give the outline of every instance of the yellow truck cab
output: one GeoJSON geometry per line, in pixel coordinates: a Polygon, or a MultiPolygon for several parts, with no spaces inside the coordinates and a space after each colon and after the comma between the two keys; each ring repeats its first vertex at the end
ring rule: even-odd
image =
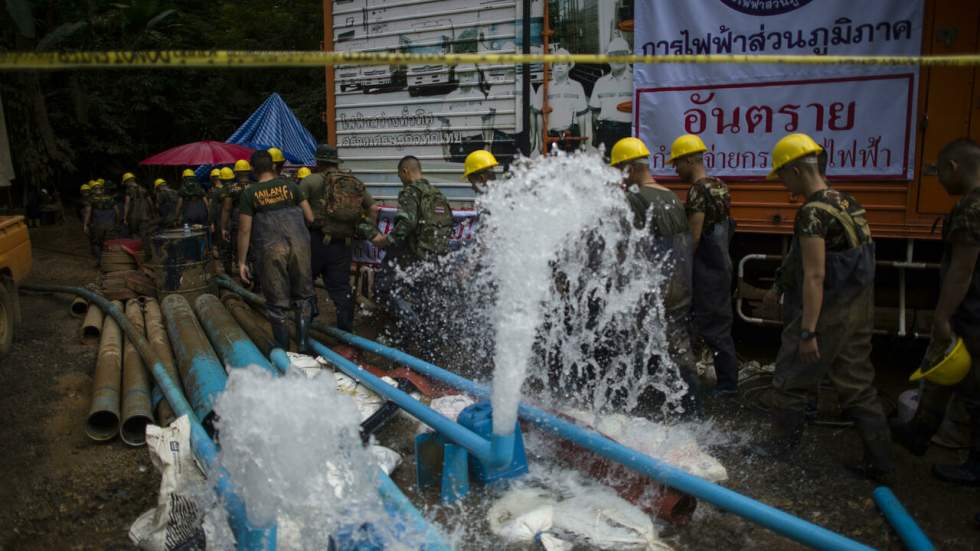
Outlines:
{"type": "Polygon", "coordinates": [[[17,290],[17,285],[27,277],[31,269],[32,255],[29,233],[23,216],[0,216],[0,357],[4,356],[11,350],[16,323],[20,323],[20,313],[17,290]]]}

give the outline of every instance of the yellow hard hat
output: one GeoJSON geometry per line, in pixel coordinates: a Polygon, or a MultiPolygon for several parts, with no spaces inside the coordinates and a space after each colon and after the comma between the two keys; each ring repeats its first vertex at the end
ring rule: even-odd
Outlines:
{"type": "Polygon", "coordinates": [[[649,158],[650,152],[642,140],[634,137],[627,137],[619,140],[612,148],[610,165],[616,166],[621,163],[643,158],[649,158]]]}
{"type": "Polygon", "coordinates": [[[671,155],[667,162],[672,162],[682,157],[693,154],[707,151],[707,148],[699,136],[692,134],[686,134],[675,139],[671,146],[671,155]]]}
{"type": "Polygon", "coordinates": [[[235,176],[233,170],[228,167],[222,167],[219,172],[219,178],[223,180],[233,180],[235,176]]]}
{"type": "Polygon", "coordinates": [[[89,183],[85,183],[80,186],[80,190],[83,191],[88,191],[91,189],[91,185],[89,183]]]}
{"type": "Polygon", "coordinates": [[[309,168],[304,166],[304,167],[299,168],[296,173],[296,177],[301,180],[302,179],[310,175],[311,175],[312,171],[309,168]]]}
{"type": "Polygon", "coordinates": [[[135,175],[131,172],[127,172],[122,175],[121,180],[124,183],[129,180],[131,179],[135,179],[135,175]]]}
{"type": "Polygon", "coordinates": [[[819,145],[808,135],[801,133],[795,133],[785,136],[776,143],[771,153],[772,169],[766,178],[772,180],[777,178],[777,171],[787,164],[810,154],[819,154],[824,149],[819,145]]]}
{"type": "Polygon", "coordinates": [[[187,168],[188,169],[184,169],[182,173],[182,177],[192,177],[196,176],[194,170],[187,168]]]}
{"type": "Polygon", "coordinates": [[[464,172],[463,177],[464,179],[474,173],[482,171],[500,165],[493,154],[484,150],[476,150],[467,155],[464,165],[464,172]]]}
{"type": "Polygon", "coordinates": [[[923,378],[933,383],[944,386],[952,386],[957,384],[965,378],[971,367],[972,360],[962,338],[956,338],[944,358],[924,372],[919,368],[909,377],[909,381],[916,381],[923,378]]]}
{"type": "Polygon", "coordinates": [[[234,172],[251,172],[251,167],[249,161],[242,159],[235,162],[234,167],[234,172]]]}
{"type": "Polygon", "coordinates": [[[219,177],[220,179],[221,170],[218,168],[214,168],[210,171],[209,176],[209,178],[219,177]]]}
{"type": "Polygon", "coordinates": [[[105,183],[105,179],[102,178],[98,178],[95,182],[99,185],[104,185],[105,183]]]}
{"type": "Polygon", "coordinates": [[[279,148],[275,147],[270,147],[267,151],[270,155],[274,163],[285,162],[285,159],[282,152],[279,148]]]}
{"type": "Polygon", "coordinates": [[[167,183],[164,179],[160,178],[159,178],[154,181],[154,187],[158,187],[167,183]]]}

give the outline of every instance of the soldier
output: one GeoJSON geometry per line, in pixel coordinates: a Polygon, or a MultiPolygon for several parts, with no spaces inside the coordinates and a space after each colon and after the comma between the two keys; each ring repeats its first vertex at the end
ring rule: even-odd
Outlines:
{"type": "Polygon", "coordinates": [[[234,183],[235,175],[231,168],[223,167],[218,172],[218,180],[212,183],[212,187],[209,193],[209,223],[212,234],[216,236],[216,241],[219,242],[220,231],[221,214],[224,196],[230,186],[234,183]]]}
{"type": "Polygon", "coordinates": [[[312,174],[312,170],[308,167],[304,166],[298,169],[295,174],[294,178],[298,185],[303,179],[312,174]]]}
{"type": "Polygon", "coordinates": [[[197,180],[193,170],[188,168],[183,171],[182,175],[183,181],[177,205],[177,210],[180,217],[180,223],[184,225],[191,225],[208,226],[209,210],[208,201],[203,188],[197,180]]]}
{"type": "Polygon", "coordinates": [[[94,180],[90,180],[80,186],[80,204],[77,213],[80,220],[84,220],[84,216],[85,210],[89,204],[92,193],[92,187],[94,180]]]}
{"type": "Polygon", "coordinates": [[[228,244],[223,261],[227,273],[232,274],[237,278],[237,246],[238,238],[239,206],[241,194],[251,183],[251,166],[247,160],[238,160],[234,166],[235,181],[226,187],[222,200],[220,223],[222,239],[228,244]]]}
{"type": "Polygon", "coordinates": [[[175,226],[177,217],[177,205],[179,201],[179,196],[176,190],[170,188],[166,181],[161,178],[154,180],[154,186],[156,198],[157,210],[159,218],[159,226],[164,228],[175,226]]]}
{"type": "Polygon", "coordinates": [[[398,162],[398,175],[404,186],[399,195],[394,227],[389,235],[378,234],[371,240],[375,246],[386,249],[386,255],[375,281],[375,292],[380,300],[387,303],[402,329],[400,334],[428,334],[427,325],[440,312],[433,312],[430,299],[435,299],[443,282],[437,264],[438,260],[449,252],[449,239],[452,231],[453,217],[451,207],[442,192],[423,177],[420,161],[415,156],[405,156],[398,162]],[[399,267],[409,273],[413,279],[395,293],[395,278],[399,267]],[[423,320],[423,314],[431,314],[423,320]]]}
{"type": "Polygon", "coordinates": [[[272,159],[268,152],[259,150],[252,154],[251,161],[258,182],[241,193],[238,240],[239,277],[248,285],[253,275],[245,260],[248,256],[254,224],[254,246],[262,250],[257,272],[276,342],[284,350],[288,348],[289,335],[286,319],[287,310],[292,307],[295,316],[300,352],[307,350],[307,336],[315,295],[311,273],[309,233],[305,224],[313,223],[314,217],[309,205],[302,192],[290,178],[277,177],[272,159]]]}
{"type": "Polygon", "coordinates": [[[686,209],[694,250],[692,273],[692,318],[694,329],[712,351],[717,382],[715,393],[719,396],[735,396],[738,380],[738,365],[732,333],[733,315],[731,295],[732,263],[728,250],[733,230],[733,222],[730,217],[730,193],[724,182],[708,175],[703,162],[703,155],[707,148],[699,136],[688,134],[677,138],[671,146],[671,155],[669,159],[682,182],[689,184],[686,209]]]}
{"type": "Polygon", "coordinates": [[[282,170],[286,160],[282,152],[279,148],[275,147],[271,147],[266,150],[272,158],[274,165],[275,172],[278,176],[282,174],[282,170]]]}
{"type": "Polygon", "coordinates": [[[98,181],[93,189],[89,203],[84,213],[83,226],[83,231],[89,236],[91,251],[97,260],[97,266],[101,266],[101,255],[104,243],[116,226],[118,214],[114,199],[103,192],[104,185],[98,181]]]}
{"type": "Polygon", "coordinates": [[[209,173],[209,182],[210,186],[208,190],[209,194],[216,186],[220,185],[220,176],[221,172],[219,168],[215,167],[209,173]]]}
{"type": "MultiPolygon", "coordinates": [[[[610,63],[610,72],[596,80],[589,103],[595,122],[595,147],[605,146],[606,156],[611,148],[618,140],[631,135],[632,129],[632,111],[620,109],[620,105],[630,105],[633,98],[633,71],[628,63],[610,63]]],[[[622,37],[616,36],[610,41],[606,54],[616,56],[632,54],[630,46],[622,37]]]]}
{"type": "Polygon", "coordinates": [[[805,197],[805,202],[796,213],[793,241],[780,269],[777,288],[783,297],[783,322],[782,343],[775,364],[772,416],[772,439],[763,451],[767,456],[784,457],[798,445],[804,429],[807,395],[826,375],[835,386],[843,412],[854,421],[864,444],[864,460],[850,468],[870,479],[885,483],[893,478],[895,469],[888,427],[873,385],[875,371],[870,359],[874,309],[874,246],[863,207],[848,193],[831,189],[820,172],[819,154],[823,149],[805,134],[790,134],[778,141],[772,152],[773,167],[769,179],[780,179],[791,193],[805,197]]]}
{"type": "Polygon", "coordinates": [[[962,196],[945,219],[943,225],[944,254],[942,262],[942,282],[938,303],[934,312],[930,344],[920,370],[925,371],[943,357],[957,336],[961,337],[973,362],[963,380],[953,386],[942,386],[926,379],[915,415],[909,423],[895,425],[892,432],[897,441],[916,455],[924,455],[933,436],[941,425],[953,392],[962,400],[971,419],[972,436],[971,447],[966,461],[959,465],[933,465],[933,475],[944,481],[971,486],[980,485],[980,371],[977,367],[980,356],[980,232],[980,147],[973,140],[959,139],[945,146],[938,155],[938,178],[948,194],[962,196]]]}
{"type": "Polygon", "coordinates": [[[489,182],[496,179],[496,174],[493,169],[499,165],[494,155],[490,152],[483,150],[478,150],[471,153],[466,157],[464,165],[464,173],[463,177],[469,182],[474,192],[478,195],[486,192],[489,182]]]}
{"type": "MultiPolygon", "coordinates": [[[[656,182],[649,170],[649,150],[639,138],[629,137],[617,141],[611,152],[611,165],[623,171],[627,188],[637,191],[627,191],[627,199],[634,214],[634,226],[639,229],[646,229],[654,240],[654,253],[668,255],[674,267],[662,294],[667,325],[665,331],[670,354],[688,388],[681,402],[684,416],[701,416],[700,389],[687,326],[691,302],[691,239],[690,230],[683,206],[672,191],[656,182]]],[[[647,369],[656,369],[656,359],[652,358],[647,369]]]]}
{"type": "Polygon", "coordinates": [[[233,171],[236,177],[236,181],[241,185],[242,189],[250,183],[251,183],[251,166],[248,160],[241,159],[236,161],[234,165],[233,171]]]}
{"type": "Polygon", "coordinates": [[[374,201],[362,182],[353,176],[349,171],[340,169],[337,149],[328,144],[320,144],[316,150],[317,172],[304,178],[299,187],[310,203],[314,214],[314,222],[310,229],[311,257],[311,269],[314,280],[322,276],[325,287],[335,307],[337,328],[349,332],[353,330],[354,308],[350,284],[353,239],[370,239],[379,233],[376,226],[371,223],[374,201]]]}
{"type": "Polygon", "coordinates": [[[123,212],[123,224],[127,226],[131,237],[139,237],[143,244],[144,257],[149,254],[151,246],[150,239],[152,231],[152,215],[154,208],[153,202],[149,192],[137,181],[134,174],[127,172],[122,177],[122,181],[125,188],[125,196],[123,212]]]}

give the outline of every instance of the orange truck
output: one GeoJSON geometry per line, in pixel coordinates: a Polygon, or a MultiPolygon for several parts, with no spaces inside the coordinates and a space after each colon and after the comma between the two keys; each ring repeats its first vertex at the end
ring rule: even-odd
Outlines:
{"type": "MultiPolygon", "coordinates": [[[[881,0],[858,12],[846,0],[777,2],[750,0],[705,0],[698,2],[611,0],[324,0],[324,49],[331,51],[400,52],[426,47],[459,53],[616,53],[625,49],[655,55],[698,53],[767,54],[883,54],[905,37],[904,53],[911,56],[979,53],[980,2],[973,0],[881,0]]],[[[345,163],[379,199],[395,199],[400,186],[394,166],[400,157],[411,154],[421,159],[428,177],[456,204],[472,201],[472,193],[460,177],[465,156],[476,149],[490,150],[505,167],[516,156],[571,142],[609,148],[620,136],[640,135],[649,142],[654,167],[659,151],[663,180],[684,199],[687,187],[672,179],[661,152],[685,129],[684,110],[674,110],[672,119],[645,108],[637,75],[648,68],[606,65],[524,66],[490,64],[435,67],[433,73],[446,73],[445,86],[419,92],[400,80],[382,89],[365,86],[355,67],[327,68],[327,140],[337,145],[345,163]],[[675,125],[654,140],[644,133],[644,125],[658,129],[675,125]]],[[[842,106],[864,94],[860,108],[897,103],[902,123],[886,127],[882,137],[902,150],[898,173],[829,171],[833,185],[854,194],[866,208],[877,245],[879,267],[876,283],[877,329],[900,337],[926,334],[938,292],[941,218],[955,202],[939,186],[936,169],[937,153],[945,143],[960,137],[980,138],[980,69],[967,66],[910,69],[905,102],[885,94],[870,94],[859,85],[829,91],[854,95],[824,107],[842,106]]],[[[738,317],[751,324],[779,323],[760,312],[760,290],[769,286],[788,243],[799,198],[791,197],[779,183],[765,181],[765,160],[751,178],[719,173],[732,189],[734,215],[738,227],[732,250],[738,271],[738,317]]],[[[751,131],[743,118],[741,134],[723,119],[733,111],[702,106],[707,119],[717,109],[729,133],[710,135],[715,123],[697,126],[706,142],[724,149],[751,131]]],[[[741,104],[741,115],[785,89],[796,87],[818,104],[824,89],[779,81],[741,104]]],[[[785,125],[770,112],[771,134],[751,153],[768,152],[785,125]]],[[[683,101],[723,91],[707,84],[682,88],[683,101]]],[[[850,138],[866,139],[862,125],[880,123],[858,112],[850,138]]],[[[693,81],[714,70],[736,72],[738,67],[715,65],[693,69],[693,81]]],[[[813,132],[801,123],[808,109],[825,108],[799,101],[800,131],[813,132]]],[[[850,67],[871,82],[876,68],[850,67]]],[[[824,69],[812,66],[800,74],[816,80],[824,69]]],[[[820,135],[817,126],[817,140],[834,140],[835,134],[820,135]]]]}
{"type": "Polygon", "coordinates": [[[16,325],[21,322],[17,286],[29,275],[32,264],[32,254],[29,233],[24,218],[20,216],[0,216],[0,359],[11,350],[16,325]]]}

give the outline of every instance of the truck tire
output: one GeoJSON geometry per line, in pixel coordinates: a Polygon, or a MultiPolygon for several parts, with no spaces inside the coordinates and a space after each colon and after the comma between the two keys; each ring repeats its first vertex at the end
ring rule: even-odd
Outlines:
{"type": "Polygon", "coordinates": [[[12,294],[12,289],[5,285],[4,280],[0,279],[0,358],[6,356],[12,348],[16,315],[16,302],[12,294]]]}

